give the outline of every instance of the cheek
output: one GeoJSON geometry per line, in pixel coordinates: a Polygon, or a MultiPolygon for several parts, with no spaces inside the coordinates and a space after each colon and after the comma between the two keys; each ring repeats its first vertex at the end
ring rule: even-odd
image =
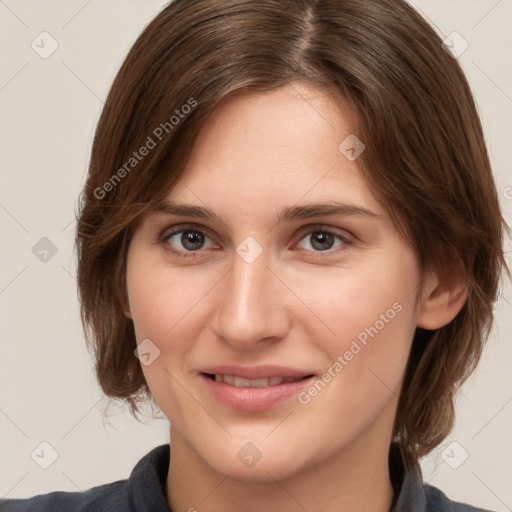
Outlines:
{"type": "Polygon", "coordinates": [[[393,259],[388,256],[387,260],[381,259],[369,264],[336,268],[325,274],[320,279],[300,276],[301,275],[289,276],[288,281],[296,283],[294,287],[297,293],[315,314],[318,324],[324,324],[324,335],[330,331],[330,335],[325,336],[326,341],[331,339],[335,345],[339,340],[353,337],[376,324],[378,331],[387,330],[389,325],[414,322],[413,313],[418,276],[414,258],[395,254],[393,259]]]}
{"type": "MultiPolygon", "coordinates": [[[[354,273],[351,277],[339,282],[343,287],[330,288],[315,298],[316,311],[324,311],[324,319],[336,333],[328,336],[315,337],[312,330],[310,337],[326,357],[326,362],[318,381],[298,397],[311,419],[309,427],[312,436],[325,437],[325,419],[331,419],[329,428],[337,445],[341,446],[360,436],[370,426],[380,424],[385,430],[391,425],[407,362],[414,330],[415,310],[408,280],[413,274],[406,276],[388,267],[389,273],[383,274],[377,270],[360,276],[354,273]],[[378,422],[381,417],[388,418],[387,422],[378,422]]],[[[387,429],[382,435],[388,435],[387,429]]]]}
{"type": "Polygon", "coordinates": [[[204,279],[193,278],[186,272],[173,272],[160,261],[134,254],[129,257],[127,265],[127,285],[130,310],[135,326],[137,339],[149,338],[162,343],[167,339],[172,338],[172,334],[180,324],[187,322],[190,314],[195,314],[200,308],[201,301],[214,283],[210,285],[206,274],[204,279]]]}
{"type": "Polygon", "coordinates": [[[127,284],[129,304],[138,344],[146,343],[143,347],[151,353],[150,364],[145,364],[141,356],[141,368],[154,400],[167,417],[180,418],[185,417],[190,398],[183,390],[180,377],[186,358],[187,351],[191,349],[190,341],[196,337],[195,328],[200,323],[195,321],[200,310],[201,299],[205,294],[205,290],[190,285],[190,281],[183,273],[171,272],[159,262],[154,260],[150,254],[134,250],[129,256],[127,263],[127,284]],[[146,340],[150,340],[151,344],[147,345],[146,340]]]}
{"type": "MultiPolygon", "coordinates": [[[[310,337],[329,359],[325,371],[337,375],[344,375],[334,387],[340,386],[359,389],[352,397],[359,396],[379,400],[398,390],[405,369],[415,328],[416,309],[415,304],[418,276],[416,262],[412,254],[395,253],[394,258],[382,259],[363,269],[353,268],[338,269],[336,277],[325,281],[323,287],[304,287],[303,292],[308,299],[308,304],[318,317],[310,325],[310,337]],[[373,393],[375,386],[380,387],[381,393],[373,393]]],[[[326,381],[331,377],[325,373],[326,381]]]]}
{"type": "MultiPolygon", "coordinates": [[[[148,338],[155,345],[158,356],[150,365],[142,365],[142,369],[149,387],[155,399],[163,410],[164,404],[160,403],[165,396],[181,397],[182,391],[178,381],[171,376],[186,373],[189,353],[193,351],[201,330],[208,324],[208,294],[213,292],[218,276],[204,271],[199,276],[197,269],[174,271],[160,258],[147,251],[138,251],[136,247],[129,255],[127,262],[127,288],[130,309],[138,345],[148,338]]],[[[183,395],[182,402],[189,398],[183,395]]],[[[179,400],[171,400],[175,405],[179,400]]]]}

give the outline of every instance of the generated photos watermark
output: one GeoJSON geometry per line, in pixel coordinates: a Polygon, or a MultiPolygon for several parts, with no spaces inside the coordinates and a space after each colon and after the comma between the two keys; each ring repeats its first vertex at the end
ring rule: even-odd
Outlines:
{"type": "Polygon", "coordinates": [[[101,187],[97,187],[93,193],[96,198],[100,200],[105,198],[108,193],[114,190],[117,185],[162,141],[167,134],[174,130],[187,115],[191,113],[198,103],[195,99],[191,97],[179,109],[175,109],[174,114],[166,121],[159,124],[147,138],[145,142],[137,151],[133,151],[132,155],[125,162],[101,187]]]}
{"type": "Polygon", "coordinates": [[[373,325],[362,330],[352,342],[350,346],[342,355],[338,355],[336,359],[330,367],[323,373],[321,377],[315,380],[308,389],[300,392],[297,396],[299,403],[306,405],[323,390],[331,380],[342,371],[367,345],[369,341],[379,334],[385,327],[396,315],[402,311],[403,307],[399,302],[395,302],[386,312],[380,315],[373,325]]]}

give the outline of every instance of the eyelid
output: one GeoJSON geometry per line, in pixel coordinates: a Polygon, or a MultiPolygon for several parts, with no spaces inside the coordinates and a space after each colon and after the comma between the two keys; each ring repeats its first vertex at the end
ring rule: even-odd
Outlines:
{"type": "Polygon", "coordinates": [[[318,231],[324,232],[328,232],[339,237],[342,240],[347,243],[351,243],[355,241],[355,236],[351,233],[344,229],[326,225],[324,224],[314,224],[305,226],[298,231],[300,236],[304,235],[318,231]]]}
{"type": "Polygon", "coordinates": [[[203,225],[192,223],[183,223],[181,224],[175,224],[170,227],[165,228],[158,237],[157,242],[163,242],[172,236],[182,231],[190,230],[194,230],[202,233],[206,235],[211,239],[214,240],[216,237],[209,228],[203,225]]]}

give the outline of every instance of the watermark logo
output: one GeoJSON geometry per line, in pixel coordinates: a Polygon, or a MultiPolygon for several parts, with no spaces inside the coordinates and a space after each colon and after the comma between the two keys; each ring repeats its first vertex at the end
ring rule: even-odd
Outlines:
{"type": "Polygon", "coordinates": [[[442,44],[443,48],[455,58],[459,58],[469,47],[469,43],[465,40],[461,34],[455,31],[449,34],[443,41],[442,44]]]}
{"type": "Polygon", "coordinates": [[[469,458],[469,454],[459,442],[453,441],[443,450],[441,454],[441,458],[453,469],[457,469],[469,458]]]}
{"type": "Polygon", "coordinates": [[[42,237],[32,248],[32,252],[42,263],[46,263],[50,261],[55,255],[58,251],[57,247],[48,237],[42,237]]]}
{"type": "Polygon", "coordinates": [[[263,249],[259,243],[252,237],[248,236],[237,246],[236,251],[239,255],[245,261],[250,264],[256,260],[262,253],[263,249]]]}
{"type": "Polygon", "coordinates": [[[251,442],[247,442],[237,453],[238,458],[246,467],[251,468],[262,458],[262,454],[260,450],[251,442]]]}
{"type": "Polygon", "coordinates": [[[43,30],[31,43],[31,48],[43,59],[47,59],[58,49],[59,45],[57,41],[47,32],[43,30]]]}
{"type": "Polygon", "coordinates": [[[158,346],[149,339],[144,339],[137,347],[134,351],[135,356],[139,359],[144,366],[148,366],[152,364],[160,355],[160,350],[158,346]]]}
{"type": "Polygon", "coordinates": [[[43,469],[48,469],[57,459],[59,455],[57,451],[49,442],[43,441],[33,450],[31,454],[31,458],[43,469]]]}
{"type": "Polygon", "coordinates": [[[364,143],[354,134],[350,134],[339,144],[338,149],[349,161],[354,161],[365,151],[366,147],[364,143]]]}

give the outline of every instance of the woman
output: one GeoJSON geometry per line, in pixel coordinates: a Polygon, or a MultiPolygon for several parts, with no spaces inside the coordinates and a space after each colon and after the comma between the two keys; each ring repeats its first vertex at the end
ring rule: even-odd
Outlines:
{"type": "Polygon", "coordinates": [[[130,51],[113,84],[97,129],[77,226],[78,281],[84,325],[95,353],[98,379],[107,396],[125,399],[135,414],[140,401],[153,399],[171,422],[170,444],[156,448],[138,463],[129,480],[103,485],[82,493],[55,493],[1,503],[2,512],[23,510],[208,511],[340,510],[391,511],[477,510],[467,505],[454,503],[439,490],[423,483],[418,461],[446,438],[454,422],[454,393],[475,368],[492,323],[492,311],[504,262],[502,242],[504,226],[477,110],[463,72],[429,25],[402,0],[250,0],[175,0],[149,24],[130,51]]]}

